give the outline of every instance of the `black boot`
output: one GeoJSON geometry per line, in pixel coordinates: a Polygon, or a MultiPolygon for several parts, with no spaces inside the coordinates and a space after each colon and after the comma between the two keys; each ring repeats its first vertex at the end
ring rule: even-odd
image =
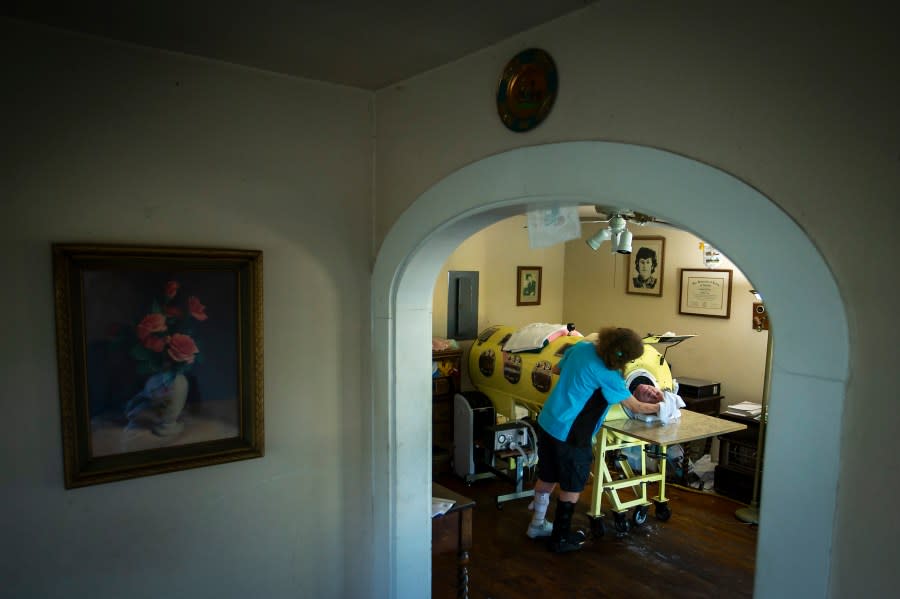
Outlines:
{"type": "Polygon", "coordinates": [[[556,553],[561,553],[573,551],[580,549],[585,542],[586,536],[582,530],[571,531],[571,524],[576,504],[564,501],[558,499],[549,545],[550,550],[556,553]]]}

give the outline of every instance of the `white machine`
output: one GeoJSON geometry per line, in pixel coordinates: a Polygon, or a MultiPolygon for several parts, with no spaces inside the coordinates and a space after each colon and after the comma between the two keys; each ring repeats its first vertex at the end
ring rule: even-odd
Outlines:
{"type": "Polygon", "coordinates": [[[483,448],[479,451],[476,447],[476,441],[483,439],[486,431],[495,425],[495,414],[494,407],[490,399],[483,393],[476,391],[468,391],[455,394],[454,400],[454,472],[468,483],[479,478],[486,478],[494,475],[488,471],[487,464],[484,459],[483,448]]]}
{"type": "Polygon", "coordinates": [[[503,451],[516,450],[516,448],[526,448],[530,446],[528,428],[520,422],[514,421],[492,427],[489,431],[492,435],[492,447],[494,452],[503,451]]]}
{"type": "Polygon", "coordinates": [[[493,404],[486,394],[476,391],[456,393],[454,397],[454,472],[468,484],[476,480],[486,478],[500,478],[508,480],[516,486],[513,492],[496,496],[498,510],[508,501],[532,496],[533,492],[524,488],[525,472],[527,468],[533,469],[537,460],[536,437],[532,426],[526,420],[495,424],[495,413],[493,404]]]}

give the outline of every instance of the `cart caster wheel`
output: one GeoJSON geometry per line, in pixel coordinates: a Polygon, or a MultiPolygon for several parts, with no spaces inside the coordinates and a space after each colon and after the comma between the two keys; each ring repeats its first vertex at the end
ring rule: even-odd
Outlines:
{"type": "Polygon", "coordinates": [[[614,526],[616,531],[620,536],[626,534],[630,529],[630,524],[627,518],[627,513],[618,513],[618,512],[614,514],[614,526]]]}
{"type": "Polygon", "coordinates": [[[633,515],[633,523],[637,526],[642,526],[647,521],[648,515],[648,506],[640,506],[635,509],[633,515]]]}
{"type": "Polygon", "coordinates": [[[660,503],[656,505],[655,511],[655,515],[657,519],[664,522],[669,520],[671,516],[671,511],[667,503],[660,503]]]}
{"type": "Polygon", "coordinates": [[[503,506],[501,503],[497,503],[496,505],[496,509],[499,511],[501,511],[503,510],[503,506]]]}
{"type": "Polygon", "coordinates": [[[602,515],[595,517],[590,517],[590,528],[593,538],[602,538],[605,534],[605,524],[602,515]]]}

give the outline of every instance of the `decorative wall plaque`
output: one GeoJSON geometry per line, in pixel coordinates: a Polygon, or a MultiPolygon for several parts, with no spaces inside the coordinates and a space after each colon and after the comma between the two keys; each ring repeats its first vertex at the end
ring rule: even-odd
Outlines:
{"type": "Polygon", "coordinates": [[[558,76],[555,64],[547,52],[537,48],[531,48],[521,52],[511,59],[504,69],[498,86],[497,97],[497,104],[499,116],[506,127],[515,132],[524,132],[533,129],[544,120],[552,108],[558,89],[558,76]]]}

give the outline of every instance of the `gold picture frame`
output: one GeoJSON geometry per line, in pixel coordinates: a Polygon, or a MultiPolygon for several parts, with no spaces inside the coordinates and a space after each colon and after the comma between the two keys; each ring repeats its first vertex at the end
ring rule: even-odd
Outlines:
{"type": "Polygon", "coordinates": [[[517,266],[517,306],[533,306],[540,305],[541,301],[542,281],[542,267],[538,266],[517,266]]]}
{"type": "Polygon", "coordinates": [[[52,245],[65,488],[72,488],[258,457],[264,455],[262,251],[251,250],[69,244],[52,245]]]}

